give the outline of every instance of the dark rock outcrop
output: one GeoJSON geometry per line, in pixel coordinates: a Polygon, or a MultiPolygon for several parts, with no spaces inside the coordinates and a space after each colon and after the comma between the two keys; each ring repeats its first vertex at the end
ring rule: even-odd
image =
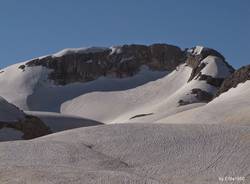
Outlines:
{"type": "Polygon", "coordinates": [[[204,63],[202,63],[198,65],[196,66],[198,67],[194,67],[191,74],[189,79],[188,82],[192,80],[196,77],[197,78],[201,75],[201,71],[204,67],[205,69],[206,64],[204,63]]]}
{"type": "Polygon", "coordinates": [[[218,96],[223,93],[229,90],[229,89],[237,87],[237,86],[239,83],[243,83],[248,80],[250,80],[250,65],[246,65],[248,66],[244,66],[237,70],[227,78],[224,80],[221,86],[216,95],[217,96],[218,96]]]}
{"type": "Polygon", "coordinates": [[[198,75],[203,68],[205,68],[206,64],[205,63],[201,63],[202,60],[209,56],[215,56],[221,58],[222,60],[228,67],[233,73],[234,69],[234,68],[226,62],[224,56],[217,51],[213,49],[204,47],[201,51],[200,53],[195,53],[195,47],[193,48],[189,49],[193,51],[190,52],[186,51],[187,58],[186,62],[188,66],[189,66],[194,69],[193,70],[191,75],[189,79],[190,82],[194,77],[198,75]]]}
{"type": "Polygon", "coordinates": [[[192,89],[191,94],[195,94],[195,95],[199,102],[208,102],[212,100],[213,98],[213,94],[210,93],[206,91],[196,88],[194,89],[192,89]]]}
{"type": "Polygon", "coordinates": [[[195,48],[190,49],[193,50],[190,52],[186,51],[187,58],[186,60],[186,64],[192,68],[193,68],[192,72],[188,81],[190,81],[194,79],[194,78],[200,80],[205,80],[207,83],[216,87],[220,87],[222,83],[224,80],[224,78],[214,78],[211,76],[205,75],[201,73],[201,70],[205,68],[207,64],[200,62],[204,59],[209,56],[214,56],[218,57],[222,59],[221,62],[224,62],[231,72],[232,73],[234,72],[234,68],[226,62],[224,56],[217,51],[213,49],[209,48],[203,48],[200,53],[196,53],[194,52],[195,48]]]}
{"type": "Polygon", "coordinates": [[[132,119],[142,117],[152,115],[155,113],[148,113],[146,114],[139,114],[134,116],[129,119],[132,119]]]}
{"type": "Polygon", "coordinates": [[[225,60],[224,56],[217,51],[211,48],[203,47],[200,52],[201,53],[195,53],[195,47],[192,48],[187,50],[186,50],[186,53],[188,57],[187,62],[187,64],[193,68],[197,67],[200,63],[200,61],[204,59],[208,56],[216,56],[220,58],[224,61],[225,61],[225,60]],[[190,50],[192,51],[187,51],[190,50]]]}
{"type": "Polygon", "coordinates": [[[202,73],[199,77],[199,80],[204,80],[209,84],[218,88],[219,87],[221,86],[224,80],[224,78],[214,78],[211,76],[203,74],[202,73]]]}
{"type": "Polygon", "coordinates": [[[193,102],[186,101],[181,99],[181,100],[178,101],[179,106],[182,106],[190,104],[193,102]]]}
{"type": "Polygon", "coordinates": [[[27,115],[26,114],[25,119],[24,119],[17,122],[0,122],[0,129],[5,128],[3,127],[10,128],[11,128],[19,131],[23,133],[22,139],[31,139],[39,137],[53,133],[52,132],[47,125],[38,118],[33,116],[27,115]]]}
{"type": "Polygon", "coordinates": [[[112,53],[112,50],[108,48],[97,52],[93,52],[71,53],[63,55],[59,57],[51,56],[44,57],[40,59],[39,58],[32,60],[25,65],[30,66],[35,66],[40,65],[54,70],[51,72],[49,78],[55,81],[56,84],[63,85],[68,84],[74,82],[84,82],[94,80],[101,76],[111,75],[122,78],[121,77],[131,76],[137,73],[142,65],[146,65],[153,70],[164,70],[171,71],[175,69],[180,64],[185,62],[185,53],[179,48],[175,46],[164,44],[154,44],[149,46],[141,45],[124,45],[119,48],[121,52],[116,52],[112,53]]]}
{"type": "MultiPolygon", "coordinates": [[[[195,88],[191,90],[191,94],[194,94],[196,98],[197,102],[203,102],[207,103],[211,101],[212,100],[214,95],[208,92],[198,88],[195,88]]],[[[196,102],[190,101],[186,101],[181,99],[181,100],[178,101],[179,106],[180,106],[191,104],[196,102]]]]}
{"type": "Polygon", "coordinates": [[[24,65],[20,65],[18,68],[22,70],[23,71],[24,71],[26,66],[24,65]]]}

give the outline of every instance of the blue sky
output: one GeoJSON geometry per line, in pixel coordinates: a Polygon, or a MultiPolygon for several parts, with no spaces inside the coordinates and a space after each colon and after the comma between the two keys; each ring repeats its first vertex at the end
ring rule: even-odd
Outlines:
{"type": "Polygon", "coordinates": [[[63,48],[93,46],[107,46],[132,43],[145,44],[157,43],[156,42],[173,44],[183,48],[190,47],[197,45],[203,45],[214,48],[221,52],[232,65],[236,67],[250,63],[250,0],[146,0],[0,0],[0,67],[4,67],[8,65],[55,52],[63,48]]]}

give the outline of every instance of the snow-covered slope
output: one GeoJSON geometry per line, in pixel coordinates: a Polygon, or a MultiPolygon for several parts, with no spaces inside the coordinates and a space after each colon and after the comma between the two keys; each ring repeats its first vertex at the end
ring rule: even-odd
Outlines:
{"type": "MultiPolygon", "coordinates": [[[[184,84],[186,84],[191,72],[191,68],[182,65],[175,71],[161,79],[148,83],[139,87],[127,90],[120,91],[104,92],[94,92],[83,95],[74,99],[63,104],[61,108],[61,112],[67,114],[72,114],[89,118],[106,123],[115,122],[125,121],[136,115],[141,114],[154,113],[156,109],[160,109],[163,104],[168,100],[167,97],[170,97],[176,93],[176,91],[183,87],[184,84]]],[[[176,106],[178,106],[178,102],[175,98],[170,102],[176,106]]]]}
{"type": "Polygon", "coordinates": [[[39,88],[43,86],[47,86],[48,80],[47,81],[47,76],[50,71],[46,68],[41,66],[30,67],[25,67],[25,69],[22,69],[21,66],[24,66],[25,62],[21,63],[19,63],[8,67],[1,70],[0,73],[0,96],[4,97],[5,99],[22,109],[25,110],[29,109],[27,102],[29,95],[32,95],[36,89],[37,88],[39,88]]]}
{"type": "Polygon", "coordinates": [[[4,99],[5,98],[0,97],[0,141],[6,141],[17,140],[22,139],[23,134],[21,131],[13,129],[13,128],[4,126],[8,123],[15,123],[21,121],[25,119],[25,115],[23,111],[22,111],[18,108],[12,104],[11,104],[4,99]]]}
{"type": "Polygon", "coordinates": [[[207,57],[201,61],[201,64],[205,63],[204,64],[207,66],[201,70],[201,75],[205,75],[210,76],[216,78],[225,78],[229,76],[231,74],[230,69],[223,61],[222,63],[222,59],[218,57],[214,56],[209,56],[207,57]]]}
{"type": "Polygon", "coordinates": [[[85,48],[70,48],[64,49],[52,55],[54,57],[60,57],[71,54],[75,54],[88,53],[94,53],[106,50],[109,48],[101,47],[87,47],[85,48]]]}
{"type": "Polygon", "coordinates": [[[34,116],[39,118],[40,119],[48,126],[52,133],[53,133],[70,129],[78,128],[83,127],[91,126],[102,125],[102,123],[92,120],[80,117],[75,116],[65,115],[59,113],[47,112],[28,111],[25,111],[26,114],[34,116]]]}
{"type": "Polygon", "coordinates": [[[218,178],[233,177],[241,177],[241,180],[235,183],[249,183],[250,163],[249,154],[250,140],[249,138],[250,130],[249,126],[196,125],[131,124],[121,124],[117,125],[107,125],[88,128],[83,128],[67,131],[36,139],[29,141],[20,141],[0,143],[0,184],[15,183],[30,183],[34,184],[43,183],[60,184],[58,183],[73,184],[105,183],[112,184],[125,183],[164,184],[169,183],[178,184],[182,183],[203,184],[218,184],[222,182],[218,178]]]}
{"type": "Polygon", "coordinates": [[[70,100],[83,94],[92,92],[93,91],[110,91],[123,90],[127,89],[134,88],[150,81],[155,80],[164,76],[167,73],[163,71],[152,71],[147,69],[149,68],[142,66],[140,71],[136,76],[119,79],[112,77],[101,77],[97,80],[85,83],[74,83],[63,86],[53,84],[53,81],[48,79],[48,75],[51,71],[45,67],[39,66],[27,67],[23,70],[19,68],[25,63],[20,63],[8,67],[2,70],[1,69],[2,73],[0,73],[0,85],[3,86],[0,90],[0,94],[9,101],[24,110],[30,110],[52,112],[60,112],[61,104],[68,100],[70,100]]]}
{"type": "Polygon", "coordinates": [[[141,45],[125,45],[117,47],[105,48],[98,47],[65,49],[54,54],[36,58],[25,62],[16,64],[0,70],[0,85],[2,86],[0,90],[0,96],[2,96],[15,105],[24,110],[46,111],[59,112],[61,104],[67,101],[86,93],[94,91],[110,91],[123,90],[133,88],[162,77],[169,71],[174,70],[176,66],[183,62],[184,53],[177,47],[165,44],[154,44],[149,46],[141,45]]]}
{"type": "Polygon", "coordinates": [[[22,111],[14,105],[7,102],[4,98],[0,97],[0,141],[7,141],[25,139],[29,139],[65,130],[82,127],[99,125],[103,123],[101,123],[91,120],[73,116],[69,116],[56,113],[44,112],[24,112],[22,111]]]}
{"type": "Polygon", "coordinates": [[[85,83],[74,83],[63,86],[55,85],[49,85],[42,87],[36,89],[33,94],[29,96],[27,101],[29,110],[42,111],[60,112],[61,106],[65,101],[71,100],[81,95],[97,91],[120,91],[136,87],[146,83],[149,81],[155,80],[162,77],[162,76],[166,75],[166,72],[150,71],[146,68],[142,67],[140,72],[136,75],[132,77],[128,77],[120,79],[111,77],[101,77],[93,81],[85,83]]]}
{"type": "Polygon", "coordinates": [[[236,88],[232,88],[225,93],[223,93],[205,106],[201,107],[181,113],[159,120],[159,122],[170,123],[184,123],[182,122],[189,123],[218,123],[237,124],[241,124],[250,125],[250,81],[246,81],[245,83],[240,83],[236,88]]]}
{"type": "Polygon", "coordinates": [[[12,128],[3,127],[5,128],[1,128],[0,131],[0,142],[5,141],[9,141],[22,140],[23,138],[23,132],[20,131],[12,128]]]}
{"type": "Polygon", "coordinates": [[[205,75],[211,77],[211,79],[222,79],[230,75],[229,69],[221,59],[215,56],[209,56],[200,62],[206,65],[196,77],[190,81],[189,80],[193,69],[185,64],[180,65],[177,69],[168,75],[160,79],[148,83],[136,88],[122,91],[104,92],[95,92],[82,95],[65,103],[61,107],[61,113],[76,115],[89,118],[106,123],[138,122],[139,119],[143,122],[153,122],[173,114],[204,105],[214,96],[218,89],[219,88],[201,77],[205,75]],[[140,116],[146,118],[136,118],[136,117],[140,116]]]}
{"type": "Polygon", "coordinates": [[[4,98],[0,97],[0,122],[14,122],[24,119],[25,115],[20,109],[6,101],[4,98]]]}

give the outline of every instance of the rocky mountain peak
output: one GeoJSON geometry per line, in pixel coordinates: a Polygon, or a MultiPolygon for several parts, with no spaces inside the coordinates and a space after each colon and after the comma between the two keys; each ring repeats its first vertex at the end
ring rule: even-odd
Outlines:
{"type": "MultiPolygon", "coordinates": [[[[207,84],[211,85],[220,91],[227,90],[228,86],[234,86],[234,83],[227,82],[223,83],[224,80],[234,72],[234,68],[227,63],[223,55],[217,51],[213,49],[201,46],[197,46],[183,51],[178,47],[172,45],[164,44],[141,45],[137,44],[132,44],[130,45],[115,46],[108,48],[99,47],[81,48],[73,48],[65,49],[54,54],[34,59],[19,67],[21,69],[25,69],[26,66],[30,67],[35,66],[43,66],[53,70],[48,77],[56,83],[54,84],[63,85],[76,82],[85,82],[94,80],[102,76],[111,76],[121,78],[136,75],[142,66],[147,66],[150,70],[163,71],[171,71],[175,70],[177,66],[184,63],[193,69],[188,81],[189,82],[193,80],[201,81],[206,81],[207,84]]],[[[201,88],[199,91],[195,90],[190,94],[196,94],[203,99],[204,96],[210,98],[204,98],[206,102],[212,100],[215,94],[209,94],[201,88]]]]}
{"type": "Polygon", "coordinates": [[[200,46],[197,46],[190,49],[186,49],[186,54],[187,58],[186,61],[187,65],[193,68],[189,81],[193,80],[195,78],[201,80],[205,80],[210,84],[217,87],[221,87],[220,86],[226,77],[230,74],[234,72],[234,68],[226,62],[224,56],[217,51],[213,49],[200,46]],[[226,71],[219,71],[222,73],[227,73],[223,75],[214,76],[208,75],[204,73],[200,72],[203,70],[209,65],[213,64],[211,62],[217,63],[215,64],[219,66],[221,66],[226,71]]]}

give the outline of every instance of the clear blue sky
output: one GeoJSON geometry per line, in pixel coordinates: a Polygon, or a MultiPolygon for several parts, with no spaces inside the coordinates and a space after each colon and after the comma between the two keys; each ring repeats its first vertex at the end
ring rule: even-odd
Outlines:
{"type": "Polygon", "coordinates": [[[2,67],[39,56],[49,54],[64,48],[73,47],[96,46],[108,46],[129,43],[149,44],[159,42],[173,44],[183,48],[190,47],[197,45],[203,45],[217,49],[222,53],[233,66],[237,67],[250,63],[250,0],[0,0],[0,67],[2,67]]]}

